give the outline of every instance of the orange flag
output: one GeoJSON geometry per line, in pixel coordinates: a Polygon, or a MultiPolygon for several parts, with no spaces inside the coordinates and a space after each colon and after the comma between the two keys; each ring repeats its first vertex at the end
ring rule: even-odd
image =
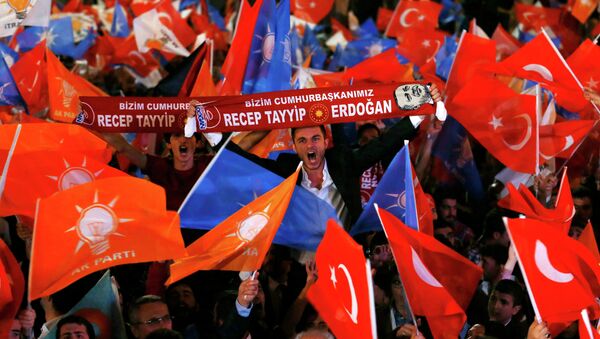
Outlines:
{"type": "Polygon", "coordinates": [[[290,200],[298,177],[299,169],[276,187],[259,197],[233,214],[202,237],[187,247],[189,257],[178,260],[170,266],[171,274],[167,284],[175,282],[199,270],[216,270],[249,271],[257,270],[261,265],[286,212],[290,200]]]}
{"type": "Polygon", "coordinates": [[[46,51],[47,68],[49,99],[49,114],[50,118],[56,121],[67,122],[72,122],[79,112],[79,96],[107,96],[107,94],[83,78],[67,70],[56,56],[48,49],[46,51]]]}
{"type": "Polygon", "coordinates": [[[189,96],[193,97],[198,96],[217,96],[217,91],[212,79],[210,68],[210,61],[206,58],[202,63],[199,73],[196,78],[192,88],[189,96]]]}
{"type": "Polygon", "coordinates": [[[582,243],[587,247],[594,256],[599,264],[600,266],[600,255],[595,237],[593,230],[592,224],[588,221],[586,226],[580,235],[578,239],[582,243]]]}
{"type": "Polygon", "coordinates": [[[573,5],[571,9],[571,13],[576,19],[582,23],[585,23],[588,19],[598,7],[598,0],[586,0],[588,1],[580,0],[575,0],[573,5]]]}
{"type": "Polygon", "coordinates": [[[147,181],[130,177],[118,177],[99,180],[57,193],[48,198],[38,200],[33,238],[29,285],[29,300],[52,294],[88,274],[117,265],[170,259],[182,257],[186,254],[180,231],[179,217],[174,211],[166,211],[166,199],[164,189],[147,181]]]}
{"type": "Polygon", "coordinates": [[[0,300],[0,337],[7,338],[13,320],[19,309],[24,293],[24,277],[19,265],[8,246],[0,239],[0,298],[3,300],[0,300]]]}
{"type": "Polygon", "coordinates": [[[120,176],[127,176],[127,174],[116,169],[103,162],[79,152],[59,150],[61,151],[48,151],[30,152],[14,155],[7,171],[4,190],[0,196],[0,215],[22,215],[30,217],[34,216],[37,198],[45,198],[57,192],[66,190],[78,185],[87,183],[99,179],[120,176]]]}

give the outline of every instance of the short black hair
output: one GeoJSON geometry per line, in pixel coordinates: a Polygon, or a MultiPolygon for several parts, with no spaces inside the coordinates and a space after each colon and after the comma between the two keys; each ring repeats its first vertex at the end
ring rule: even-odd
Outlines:
{"type": "Polygon", "coordinates": [[[525,299],[525,293],[523,287],[518,283],[512,280],[508,279],[505,279],[498,281],[494,287],[494,291],[511,295],[513,298],[513,306],[523,306],[525,299]]]}
{"type": "Polygon", "coordinates": [[[572,191],[572,198],[577,198],[579,199],[588,198],[591,200],[593,200],[593,195],[592,191],[588,188],[583,186],[580,186],[572,191]]]}
{"type": "Polygon", "coordinates": [[[324,137],[326,137],[327,136],[326,129],[324,125],[319,125],[317,126],[310,126],[296,127],[292,127],[290,130],[292,138],[292,141],[294,141],[295,135],[296,130],[305,128],[318,127],[319,127],[322,132],[324,137]]]}
{"type": "Polygon", "coordinates": [[[360,140],[362,134],[367,130],[371,129],[375,129],[378,133],[378,135],[381,135],[381,131],[380,130],[375,124],[371,123],[367,123],[360,126],[357,131],[357,136],[360,140]]]}
{"type": "Polygon", "coordinates": [[[489,257],[495,260],[497,265],[504,265],[508,258],[508,247],[500,244],[489,244],[482,247],[481,252],[481,256],[484,257],[484,256],[489,257]]]}
{"type": "Polygon", "coordinates": [[[80,316],[74,315],[70,315],[63,318],[57,323],[56,332],[56,339],[60,339],[60,332],[63,325],[70,324],[75,324],[84,325],[86,329],[88,335],[90,339],[95,339],[95,334],[93,326],[88,320],[80,316]]]}
{"type": "Polygon", "coordinates": [[[494,209],[485,216],[483,224],[483,229],[482,240],[487,240],[493,238],[493,234],[497,232],[501,235],[505,234],[507,232],[506,227],[503,220],[503,215],[496,209],[494,209]]]}
{"type": "Polygon", "coordinates": [[[171,329],[162,328],[151,332],[151,333],[146,336],[147,339],[183,339],[182,335],[176,331],[171,329]]]}

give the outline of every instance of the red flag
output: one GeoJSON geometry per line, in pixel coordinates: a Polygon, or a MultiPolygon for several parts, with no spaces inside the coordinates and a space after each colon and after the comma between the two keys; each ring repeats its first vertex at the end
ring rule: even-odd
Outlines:
{"type": "Polygon", "coordinates": [[[580,23],[585,23],[587,20],[598,6],[598,0],[576,0],[571,9],[571,13],[580,23]]]}
{"type": "Polygon", "coordinates": [[[199,270],[218,270],[253,271],[260,268],[268,250],[285,214],[297,180],[299,169],[277,186],[240,209],[196,241],[187,247],[189,256],[176,261],[171,266],[171,275],[166,284],[170,284],[183,278],[199,270]]]}
{"type": "Polygon", "coordinates": [[[25,284],[23,274],[18,263],[12,253],[9,247],[0,239],[0,298],[4,299],[0,301],[0,337],[9,338],[9,331],[12,325],[13,320],[18,312],[25,290],[25,284]]]}
{"type": "Polygon", "coordinates": [[[506,187],[509,192],[509,194],[498,201],[498,206],[518,212],[523,214],[529,218],[539,220],[544,222],[567,234],[570,226],[571,220],[574,214],[574,205],[571,194],[569,182],[565,171],[562,176],[558,195],[555,204],[554,209],[548,209],[544,207],[528,189],[524,185],[520,185],[518,192],[511,182],[506,187]]]}
{"type": "Polygon", "coordinates": [[[596,301],[596,296],[600,295],[600,267],[590,252],[579,242],[541,221],[530,219],[505,219],[511,241],[514,246],[536,312],[542,319],[551,323],[557,323],[577,320],[582,309],[588,309],[595,315],[599,314],[600,307],[596,301]]]}
{"type": "Polygon", "coordinates": [[[49,116],[56,121],[67,122],[71,123],[76,117],[79,112],[79,96],[108,96],[103,91],[83,78],[67,70],[56,56],[48,49],[46,52],[49,99],[49,116]]]}
{"type": "Polygon", "coordinates": [[[514,53],[521,47],[521,43],[514,37],[503,28],[501,24],[498,24],[491,38],[491,39],[495,41],[498,55],[499,55],[501,60],[514,53]]]}
{"type": "Polygon", "coordinates": [[[112,64],[123,64],[129,66],[138,74],[142,77],[146,77],[152,72],[158,69],[160,65],[156,58],[153,56],[152,51],[143,53],[138,50],[134,34],[132,34],[128,37],[123,39],[121,38],[111,38],[111,41],[114,47],[114,54],[111,61],[112,64]]]}
{"type": "Polygon", "coordinates": [[[417,208],[418,217],[419,223],[419,231],[428,235],[433,236],[433,229],[434,231],[432,208],[428,197],[424,192],[416,175],[414,168],[413,169],[413,176],[414,190],[417,208]]]}
{"type": "Polygon", "coordinates": [[[12,66],[10,70],[21,95],[27,105],[29,112],[34,113],[44,110],[48,105],[48,85],[46,72],[47,68],[44,56],[46,46],[45,41],[37,45],[31,50],[21,55],[18,61],[12,66]]]}
{"type": "Polygon", "coordinates": [[[6,182],[4,190],[0,198],[0,215],[10,215],[15,214],[33,217],[35,212],[35,206],[38,198],[46,198],[54,193],[66,190],[78,185],[104,178],[119,176],[127,176],[127,174],[107,165],[103,162],[87,156],[83,153],[63,150],[59,151],[47,151],[29,152],[13,156],[6,174],[6,182]]]}
{"type": "Polygon", "coordinates": [[[425,316],[435,338],[457,338],[466,320],[466,316],[464,312],[472,297],[482,276],[482,270],[476,265],[436,240],[431,236],[411,229],[384,209],[377,208],[384,230],[387,236],[412,310],[415,315],[425,316]]]}
{"type": "Polygon", "coordinates": [[[560,25],[560,21],[562,10],[557,8],[540,7],[533,5],[529,5],[517,2],[515,4],[515,12],[518,22],[524,26],[524,31],[531,30],[538,31],[544,27],[548,26],[553,28],[560,25]]]}
{"type": "Polygon", "coordinates": [[[389,9],[383,7],[379,7],[378,10],[376,22],[376,26],[379,31],[384,31],[391,20],[393,15],[393,11],[389,9]]]}
{"type": "Polygon", "coordinates": [[[399,53],[407,58],[412,62],[419,66],[421,66],[433,59],[441,47],[444,43],[445,35],[442,31],[435,30],[430,28],[426,29],[414,28],[407,28],[397,33],[397,38],[399,43],[398,48],[399,53]]]}
{"type": "Polygon", "coordinates": [[[464,126],[494,157],[513,170],[525,173],[536,173],[538,153],[537,146],[538,127],[536,109],[536,97],[529,95],[518,95],[498,80],[479,76],[471,79],[469,83],[461,90],[448,107],[448,112],[464,126]]]}
{"type": "Polygon", "coordinates": [[[566,159],[570,158],[572,154],[596,124],[597,120],[571,120],[548,125],[540,126],[540,161],[546,161],[555,157],[566,159]]]}
{"type": "Polygon", "coordinates": [[[135,17],[137,17],[150,10],[157,6],[161,1],[162,0],[133,0],[130,4],[130,8],[131,8],[133,12],[135,17]]]}
{"type": "Polygon", "coordinates": [[[386,29],[385,35],[393,37],[397,36],[399,32],[407,28],[412,28],[429,29],[438,27],[438,17],[443,6],[433,1],[412,1],[406,0],[399,2],[386,29]]]}
{"type": "Polygon", "coordinates": [[[319,23],[330,11],[333,5],[334,0],[324,0],[320,1],[310,0],[296,0],[292,2],[292,13],[300,19],[307,21],[311,23],[319,23]]]}
{"type": "Polygon", "coordinates": [[[348,28],[333,17],[332,16],[331,21],[332,30],[336,32],[341,31],[344,37],[347,41],[351,41],[355,39],[353,34],[348,28]]]}
{"type": "MultiPolygon", "coordinates": [[[[590,60],[600,60],[600,47],[586,38],[581,44],[567,59],[567,62],[577,77],[581,81],[582,85],[598,92],[600,91],[600,69],[590,66],[590,60]]],[[[591,103],[587,103],[587,107],[585,108],[583,113],[579,113],[581,118],[590,119],[596,119],[597,114],[591,103]]]]}
{"type": "Polygon", "coordinates": [[[231,95],[240,94],[245,73],[245,65],[248,58],[250,48],[256,22],[263,0],[258,0],[252,6],[247,0],[243,0],[238,16],[238,21],[231,45],[221,68],[224,78],[218,89],[220,95],[231,95]]]}
{"type": "Polygon", "coordinates": [[[29,300],[52,294],[82,277],[94,272],[117,265],[177,258],[184,256],[185,251],[180,231],[179,218],[175,212],[166,210],[166,200],[163,188],[147,181],[130,177],[115,177],[80,185],[38,201],[34,228],[29,285],[29,300]]]}
{"type": "Polygon", "coordinates": [[[580,111],[589,103],[583,96],[581,85],[569,68],[567,64],[546,34],[541,33],[513,54],[498,64],[496,70],[500,73],[536,81],[553,92],[558,103],[562,106],[571,111],[580,111]]]}
{"type": "Polygon", "coordinates": [[[365,259],[362,248],[339,226],[333,220],[329,220],[325,234],[316,252],[316,263],[320,278],[316,282],[308,291],[308,299],[338,338],[376,338],[376,329],[371,271],[369,261],[365,259]]]}
{"type": "Polygon", "coordinates": [[[469,83],[470,79],[481,70],[482,67],[488,64],[494,64],[496,59],[496,49],[495,42],[491,40],[478,37],[470,33],[464,32],[460,39],[459,44],[446,86],[446,90],[447,102],[451,102],[462,87],[469,83]]]}
{"type": "Polygon", "coordinates": [[[592,224],[588,221],[587,225],[581,233],[578,239],[587,249],[591,252],[600,266],[600,255],[594,233],[593,229],[592,224]]]}
{"type": "Polygon", "coordinates": [[[214,83],[213,82],[212,76],[210,68],[210,60],[205,59],[202,64],[200,68],[199,73],[196,78],[190,93],[189,95],[193,97],[198,96],[217,96],[218,94],[214,83]]]}

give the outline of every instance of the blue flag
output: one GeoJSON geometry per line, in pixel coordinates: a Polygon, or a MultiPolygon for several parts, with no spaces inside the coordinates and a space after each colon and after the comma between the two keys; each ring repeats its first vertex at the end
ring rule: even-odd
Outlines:
{"type": "Polygon", "coordinates": [[[265,0],[262,5],[256,23],[245,74],[242,92],[246,94],[291,89],[291,58],[289,34],[290,30],[290,7],[289,0],[282,1],[276,9],[275,0],[265,0]]]}
{"type": "Polygon", "coordinates": [[[72,20],[70,16],[65,16],[65,17],[54,19],[50,21],[49,28],[46,34],[47,45],[52,51],[54,53],[58,55],[69,55],[71,50],[75,44],[73,35],[72,20]]]}
{"type": "Polygon", "coordinates": [[[8,66],[5,61],[5,57],[1,57],[0,64],[0,106],[21,106],[25,107],[25,104],[19,92],[13,77],[8,66]]]}
{"type": "Polygon", "coordinates": [[[359,39],[376,38],[380,35],[375,23],[372,18],[368,18],[357,30],[354,35],[359,39]]]}
{"type": "Polygon", "coordinates": [[[186,8],[192,6],[197,6],[199,2],[199,0],[183,0],[180,2],[179,9],[180,13],[182,11],[186,8]]]}
{"type": "Polygon", "coordinates": [[[0,43],[0,52],[9,68],[19,59],[19,54],[11,48],[5,44],[1,42],[0,43]]]}
{"type": "Polygon", "coordinates": [[[437,53],[435,57],[436,65],[436,75],[443,79],[443,80],[447,80],[449,73],[455,57],[458,45],[454,37],[446,37],[443,45],[437,53]]]}
{"type": "Polygon", "coordinates": [[[418,216],[416,208],[416,201],[412,176],[412,168],[409,155],[408,146],[404,146],[396,155],[385,172],[381,180],[356,223],[351,230],[350,234],[353,235],[371,231],[381,231],[382,228],[373,204],[378,204],[380,208],[385,209],[401,220],[408,226],[414,229],[418,230],[418,216]]]}
{"type": "Polygon", "coordinates": [[[114,11],[110,34],[111,36],[124,38],[128,37],[130,33],[130,29],[128,25],[127,14],[124,7],[117,0],[114,7],[114,11]]]}
{"type": "Polygon", "coordinates": [[[388,49],[396,47],[397,43],[396,40],[384,38],[383,39],[375,38],[368,38],[366,39],[361,39],[352,41],[347,44],[342,55],[340,64],[347,67],[351,67],[364,60],[386,51],[388,49]]]}
{"type": "MultiPolygon", "coordinates": [[[[78,315],[89,320],[94,327],[96,338],[107,338],[126,339],[127,337],[125,332],[124,323],[121,313],[116,287],[113,286],[109,271],[107,271],[98,282],[65,316],[70,315],[78,315]]],[[[57,338],[56,329],[57,321],[50,328],[46,338],[57,338]]]]}
{"type": "MultiPolygon", "coordinates": [[[[179,210],[182,228],[189,228],[210,230],[242,207],[282,182],[284,179],[253,162],[227,149],[223,148],[190,192],[179,210]]],[[[274,239],[275,243],[296,248],[315,251],[324,233],[327,219],[333,218],[339,223],[335,209],[328,203],[318,198],[304,188],[297,186],[294,192],[285,216],[274,239]]]]}
{"type": "Polygon", "coordinates": [[[16,36],[18,48],[21,53],[24,53],[32,49],[40,43],[46,36],[47,28],[39,26],[31,26],[25,28],[23,32],[22,32],[16,36]]]}
{"type": "Polygon", "coordinates": [[[226,29],[225,25],[225,21],[218,9],[214,7],[208,2],[207,1],[208,10],[208,14],[210,18],[211,22],[213,22],[220,30],[225,31],[226,29]]]}
{"type": "Polygon", "coordinates": [[[315,33],[315,30],[311,29],[308,25],[305,25],[305,29],[303,38],[302,43],[303,54],[305,59],[311,56],[311,62],[310,67],[317,69],[323,69],[325,62],[327,58],[327,54],[325,50],[322,46],[315,33]]]}
{"type": "Polygon", "coordinates": [[[441,3],[443,7],[439,15],[439,24],[445,25],[451,22],[456,21],[460,21],[459,19],[463,16],[462,11],[462,4],[453,0],[442,0],[441,3]]]}
{"type": "Polygon", "coordinates": [[[432,154],[442,160],[445,166],[462,185],[475,201],[481,201],[485,197],[480,177],[474,161],[466,131],[462,125],[456,120],[449,116],[443,126],[432,149],[432,154]]]}

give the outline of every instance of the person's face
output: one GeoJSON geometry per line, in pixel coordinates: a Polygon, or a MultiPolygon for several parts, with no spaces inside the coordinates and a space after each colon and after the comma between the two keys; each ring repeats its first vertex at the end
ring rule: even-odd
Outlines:
{"type": "Polygon", "coordinates": [[[196,309],[197,305],[193,291],[189,285],[185,284],[180,284],[169,290],[167,297],[167,302],[171,310],[175,314],[178,310],[193,311],[196,309]]]}
{"type": "Polygon", "coordinates": [[[318,170],[323,168],[325,151],[328,145],[328,141],[323,134],[320,127],[308,127],[306,128],[302,128],[295,130],[294,140],[294,149],[303,162],[303,167],[308,170],[318,170]]]}
{"type": "Polygon", "coordinates": [[[500,244],[504,246],[509,247],[510,243],[510,238],[507,231],[502,233],[500,232],[494,232],[493,237],[496,243],[500,244]]]}
{"type": "Polygon", "coordinates": [[[415,106],[424,101],[422,98],[427,94],[424,87],[420,85],[405,85],[403,86],[399,86],[395,91],[395,96],[399,107],[407,106],[407,105],[411,106],[415,106]]]}
{"type": "Polygon", "coordinates": [[[82,324],[72,323],[68,323],[63,325],[60,329],[59,338],[62,339],[88,339],[89,337],[86,327],[82,324]]]}
{"type": "Polygon", "coordinates": [[[195,136],[187,138],[182,134],[172,134],[170,138],[168,146],[172,151],[174,160],[180,162],[186,162],[193,161],[194,154],[196,149],[197,141],[195,136]]]}
{"type": "Polygon", "coordinates": [[[21,325],[19,321],[17,319],[13,319],[9,334],[9,338],[13,339],[17,339],[20,338],[21,329],[21,325]]]}
{"type": "Polygon", "coordinates": [[[149,334],[154,331],[163,328],[168,329],[172,329],[172,323],[167,305],[161,302],[154,302],[141,305],[137,315],[137,322],[131,326],[132,333],[136,338],[143,339],[149,334]]]}
{"type": "Polygon", "coordinates": [[[364,130],[361,135],[358,141],[358,145],[361,146],[365,145],[370,141],[378,137],[379,137],[379,132],[377,129],[373,128],[369,128],[365,130],[364,130]]]}
{"type": "Polygon", "coordinates": [[[443,199],[440,206],[439,211],[439,217],[443,220],[453,225],[456,221],[457,211],[457,203],[455,199],[443,199]]]}
{"type": "Polygon", "coordinates": [[[513,296],[509,294],[493,291],[489,298],[488,305],[488,311],[490,320],[498,322],[502,324],[506,324],[511,318],[519,312],[521,306],[515,306],[514,303],[513,296]]]}
{"type": "Polygon", "coordinates": [[[501,266],[500,264],[496,262],[496,260],[490,257],[486,256],[482,256],[482,260],[481,265],[482,267],[484,280],[492,282],[494,282],[499,275],[500,274],[501,266]]]}
{"type": "Polygon", "coordinates": [[[576,215],[580,216],[581,217],[585,220],[589,220],[592,216],[592,205],[591,200],[587,197],[583,197],[585,198],[573,198],[573,201],[576,215]]]}

